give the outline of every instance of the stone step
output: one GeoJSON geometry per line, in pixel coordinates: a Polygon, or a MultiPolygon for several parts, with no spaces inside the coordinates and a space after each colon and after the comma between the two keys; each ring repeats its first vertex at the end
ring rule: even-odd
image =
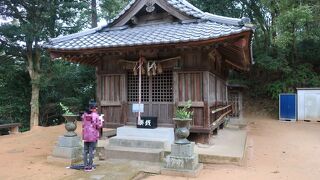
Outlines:
{"type": "Polygon", "coordinates": [[[103,128],[102,138],[103,137],[111,137],[116,136],[117,130],[115,129],[103,128]]]}
{"type": "Polygon", "coordinates": [[[156,162],[160,162],[162,161],[164,156],[164,152],[163,149],[158,149],[138,148],[128,147],[116,146],[112,146],[108,145],[107,147],[106,145],[106,159],[126,159],[140,161],[156,162]]]}
{"type": "Polygon", "coordinates": [[[120,137],[134,137],[160,139],[167,141],[169,145],[173,143],[174,141],[174,129],[172,128],[167,128],[159,127],[155,129],[148,129],[138,128],[131,126],[123,126],[125,127],[121,127],[117,128],[117,136],[120,137]]]}
{"type": "Polygon", "coordinates": [[[138,148],[142,148],[159,149],[164,149],[166,145],[167,142],[164,140],[152,138],[135,137],[131,137],[121,136],[122,137],[117,136],[109,139],[109,145],[112,146],[132,147],[138,148]]]}

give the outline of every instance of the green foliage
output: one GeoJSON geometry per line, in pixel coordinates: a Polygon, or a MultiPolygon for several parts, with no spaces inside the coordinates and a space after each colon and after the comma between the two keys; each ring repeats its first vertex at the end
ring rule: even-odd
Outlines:
{"type": "Polygon", "coordinates": [[[308,24],[312,23],[312,12],[310,6],[298,6],[300,7],[290,9],[290,10],[284,12],[276,19],[276,23],[277,29],[278,34],[276,38],[276,43],[280,48],[285,49],[290,53],[290,47],[293,47],[298,41],[312,37],[312,34],[308,33],[308,24]]]}
{"type": "MultiPolygon", "coordinates": [[[[43,57],[42,64],[43,75],[40,82],[40,95],[41,97],[39,102],[40,108],[40,125],[45,126],[56,125],[64,122],[64,120],[61,116],[63,113],[59,105],[60,102],[69,107],[72,112],[77,113],[81,110],[85,109],[90,99],[95,98],[95,69],[92,67],[81,66],[63,61],[52,61],[47,57],[43,57]]],[[[23,60],[19,60],[10,56],[2,55],[0,59],[0,123],[9,123],[18,122],[22,123],[22,130],[29,130],[29,123],[31,88],[30,79],[23,60]]]]}
{"type": "Polygon", "coordinates": [[[320,19],[318,15],[320,11],[320,1],[311,0],[309,1],[298,1],[292,0],[280,1],[258,0],[242,1],[245,16],[247,14],[257,26],[254,42],[254,59],[255,63],[249,72],[245,73],[234,73],[231,81],[241,82],[249,87],[249,94],[255,98],[273,99],[276,103],[279,93],[284,93],[295,92],[296,88],[309,87],[319,87],[320,75],[320,19]],[[254,13],[250,15],[250,11],[254,13]]]}
{"type": "Polygon", "coordinates": [[[222,0],[224,1],[218,0],[188,0],[189,2],[202,10],[206,12],[214,13],[215,14],[227,16],[232,17],[236,17],[240,18],[243,13],[243,10],[238,1],[232,0],[222,0]]]}
{"type": "Polygon", "coordinates": [[[63,111],[64,112],[63,115],[76,115],[72,112],[70,111],[72,110],[68,109],[70,108],[64,105],[60,102],[59,104],[63,111]]]}
{"type": "Polygon", "coordinates": [[[182,108],[180,107],[176,110],[175,117],[179,119],[185,120],[186,119],[190,119],[192,117],[193,113],[193,111],[189,111],[188,109],[190,108],[192,104],[191,100],[189,100],[182,108]]]}
{"type": "Polygon", "coordinates": [[[44,73],[41,79],[41,88],[40,92],[41,96],[40,103],[40,118],[42,126],[46,126],[63,123],[61,108],[59,106],[59,102],[61,102],[65,105],[70,108],[71,111],[77,114],[79,111],[84,110],[88,103],[90,99],[94,99],[95,95],[95,67],[89,67],[83,66],[76,64],[70,63],[62,60],[52,61],[48,59],[44,61],[43,67],[44,73]]]}
{"type": "Polygon", "coordinates": [[[0,56],[0,124],[11,123],[22,123],[20,130],[29,130],[29,123],[30,103],[29,105],[31,87],[29,83],[30,79],[23,63],[23,61],[19,61],[18,59],[14,59],[12,56],[8,56],[3,53],[0,56]]]}
{"type": "MultiPolygon", "coordinates": [[[[61,95],[62,91],[57,90],[48,83],[42,85],[55,75],[49,77],[51,69],[55,64],[49,62],[49,57],[44,53],[39,44],[51,37],[55,37],[62,34],[67,34],[77,32],[83,28],[88,27],[90,9],[86,8],[91,4],[89,0],[80,1],[74,0],[37,1],[39,0],[19,1],[4,0],[0,2],[0,16],[13,20],[5,24],[1,24],[0,29],[0,50],[4,53],[6,57],[11,57],[12,64],[21,69],[12,68],[11,70],[5,67],[4,72],[7,76],[2,88],[7,92],[0,94],[0,99],[3,99],[10,103],[3,104],[0,108],[5,113],[0,115],[7,118],[16,116],[23,121],[23,127],[29,127],[29,123],[35,122],[28,117],[18,114],[16,109],[20,109],[23,114],[30,112],[30,107],[33,112],[40,107],[40,125],[48,125],[59,124],[61,121],[59,116],[58,103],[64,99],[66,95],[75,96],[80,94],[77,93],[61,95]],[[12,73],[19,73],[23,72],[22,77],[30,77],[17,88],[8,85],[16,86],[17,81],[9,76],[12,73]],[[40,99],[33,102],[34,106],[30,106],[30,99],[31,91],[36,92],[40,89],[40,99]],[[24,89],[29,95],[19,96],[24,98],[17,99],[18,96],[8,96],[17,89],[24,89]],[[15,114],[12,113],[8,110],[12,110],[15,114]]],[[[69,82],[65,81],[62,87],[66,84],[70,85],[74,79],[69,82]]],[[[21,91],[16,94],[20,95],[21,91]]]]}
{"type": "Polygon", "coordinates": [[[113,18],[128,4],[130,0],[102,0],[100,6],[102,11],[101,16],[108,22],[113,18]]]}
{"type": "Polygon", "coordinates": [[[288,71],[288,63],[286,59],[285,58],[277,57],[275,58],[268,54],[269,53],[263,52],[265,53],[257,54],[255,60],[257,66],[264,69],[265,70],[271,72],[284,72],[288,71]]]}

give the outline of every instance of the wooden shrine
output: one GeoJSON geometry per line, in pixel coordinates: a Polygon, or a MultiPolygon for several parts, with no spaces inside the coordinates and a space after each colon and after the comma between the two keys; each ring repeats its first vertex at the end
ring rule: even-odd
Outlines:
{"type": "Polygon", "coordinates": [[[132,105],[138,102],[138,60],[143,57],[141,89],[141,101],[144,105],[144,112],[141,116],[157,116],[158,127],[174,127],[173,118],[176,108],[185,104],[188,100],[192,101],[193,118],[191,132],[199,134],[207,140],[216,127],[215,122],[232,112],[227,100],[227,88],[226,83],[230,69],[235,69],[241,71],[248,71],[251,64],[252,58],[251,44],[254,31],[247,18],[239,19],[219,16],[201,11],[184,0],[132,0],[122,12],[105,26],[62,37],[52,39],[44,45],[53,58],[62,58],[71,62],[95,66],[97,77],[97,100],[101,111],[105,116],[105,127],[118,127],[128,125],[135,125],[137,121],[137,114],[132,112],[132,105]]]}

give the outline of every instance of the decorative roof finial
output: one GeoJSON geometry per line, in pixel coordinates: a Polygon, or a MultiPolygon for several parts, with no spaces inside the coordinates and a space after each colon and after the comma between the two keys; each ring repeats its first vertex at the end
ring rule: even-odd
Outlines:
{"type": "Polygon", "coordinates": [[[147,8],[146,6],[146,11],[150,13],[154,11],[155,9],[154,3],[155,4],[154,0],[149,0],[146,4],[147,8]]]}

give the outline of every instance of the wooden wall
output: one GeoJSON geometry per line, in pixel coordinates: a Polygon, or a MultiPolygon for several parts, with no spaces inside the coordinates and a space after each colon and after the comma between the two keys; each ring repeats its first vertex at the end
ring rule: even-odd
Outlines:
{"type": "MultiPolygon", "coordinates": [[[[159,126],[173,126],[172,118],[177,107],[182,106],[190,99],[192,102],[192,110],[194,111],[192,125],[192,132],[207,132],[210,125],[210,108],[218,104],[222,104],[226,103],[226,84],[225,67],[220,55],[216,52],[214,57],[207,54],[211,51],[192,50],[179,53],[181,57],[179,63],[179,67],[172,68],[173,88],[173,98],[172,102],[145,102],[145,116],[158,116],[159,126]]],[[[127,70],[124,70],[119,64],[120,57],[105,57],[100,63],[97,69],[97,98],[101,108],[101,112],[105,114],[106,125],[109,127],[116,127],[128,124],[133,126],[136,121],[136,114],[131,112],[132,102],[128,102],[127,91],[127,70]]],[[[126,57],[121,58],[126,59],[126,57]]]]}
{"type": "Polygon", "coordinates": [[[208,56],[209,55],[204,52],[199,51],[195,52],[185,53],[182,59],[183,61],[181,64],[181,69],[174,72],[174,81],[175,97],[174,101],[176,106],[174,107],[183,106],[188,100],[192,100],[192,111],[194,112],[193,116],[192,127],[191,132],[209,132],[210,122],[210,117],[211,115],[210,108],[218,104],[222,104],[226,103],[226,84],[223,63],[221,59],[216,59],[213,61],[210,60],[208,56]]]}
{"type": "Polygon", "coordinates": [[[182,71],[184,72],[179,72],[177,73],[178,77],[178,95],[179,93],[178,100],[180,102],[182,102],[190,100],[194,102],[202,102],[203,100],[203,91],[202,84],[203,84],[202,80],[203,72],[188,72],[182,71]]]}
{"type": "Polygon", "coordinates": [[[126,91],[127,87],[126,80],[126,75],[122,69],[118,67],[118,63],[116,58],[109,57],[102,60],[97,69],[97,99],[100,109],[101,113],[105,114],[105,123],[110,127],[117,127],[121,126],[125,123],[124,120],[127,119],[127,114],[125,113],[127,108],[127,95],[126,91]]]}

